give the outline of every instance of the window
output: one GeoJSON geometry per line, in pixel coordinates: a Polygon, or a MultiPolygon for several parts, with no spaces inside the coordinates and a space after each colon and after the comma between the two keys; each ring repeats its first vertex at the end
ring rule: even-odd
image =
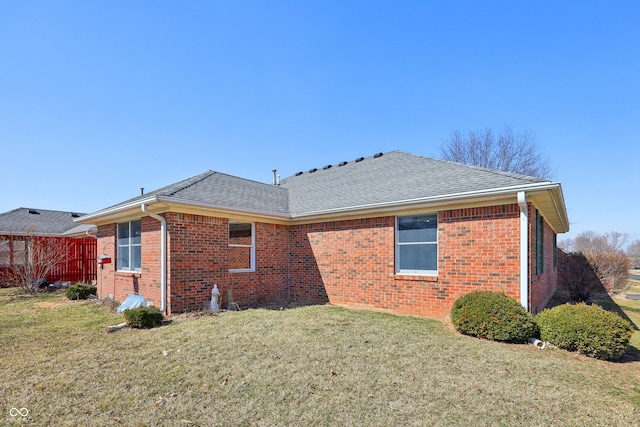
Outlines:
{"type": "Polygon", "coordinates": [[[30,260],[29,253],[29,247],[25,239],[13,239],[12,260],[12,266],[26,266],[30,260]]]}
{"type": "Polygon", "coordinates": [[[536,274],[539,275],[544,272],[544,224],[545,224],[543,216],[536,209],[536,274]]]}
{"type": "Polygon", "coordinates": [[[253,223],[229,222],[229,270],[237,272],[242,271],[255,271],[255,231],[253,223]]]}
{"type": "Polygon", "coordinates": [[[557,235],[554,231],[553,236],[553,264],[554,268],[557,268],[558,264],[558,252],[557,239],[557,235]]]}
{"type": "Polygon", "coordinates": [[[9,238],[0,238],[0,267],[25,266],[30,259],[29,252],[29,245],[27,239],[18,237],[11,237],[9,238]]]}
{"type": "Polygon", "coordinates": [[[396,273],[437,274],[437,214],[432,215],[403,217],[397,217],[396,232],[396,273]]]}
{"type": "Polygon", "coordinates": [[[10,240],[6,239],[7,238],[0,237],[0,267],[10,267],[11,257],[10,240]]]}
{"type": "Polygon", "coordinates": [[[117,229],[117,270],[128,271],[140,271],[141,267],[141,220],[137,220],[118,224],[117,229]]]}

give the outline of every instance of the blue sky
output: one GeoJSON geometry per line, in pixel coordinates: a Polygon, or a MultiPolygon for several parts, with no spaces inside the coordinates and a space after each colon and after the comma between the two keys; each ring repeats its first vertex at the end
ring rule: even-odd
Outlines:
{"type": "Polygon", "coordinates": [[[438,158],[440,146],[453,129],[501,128],[508,123],[515,131],[532,130],[542,151],[551,158],[554,180],[562,183],[572,229],[567,238],[585,230],[625,232],[640,240],[640,24],[640,2],[465,1],[439,2],[415,1],[51,1],[7,0],[0,2],[0,145],[2,158],[0,212],[22,207],[92,212],[137,195],[141,186],[151,190],[211,169],[269,183],[275,167],[283,178],[299,171],[397,149],[438,158]]]}

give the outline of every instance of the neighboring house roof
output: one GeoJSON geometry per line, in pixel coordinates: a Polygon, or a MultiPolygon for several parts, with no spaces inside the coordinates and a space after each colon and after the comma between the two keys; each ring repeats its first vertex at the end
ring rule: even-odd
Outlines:
{"type": "Polygon", "coordinates": [[[50,235],[61,236],[79,227],[85,229],[89,229],[93,226],[84,224],[80,226],[73,220],[85,214],[72,212],[40,209],[24,208],[19,208],[0,214],[0,234],[27,235],[50,235]]]}
{"type": "Polygon", "coordinates": [[[538,178],[496,171],[420,156],[399,151],[392,151],[295,174],[281,181],[278,185],[266,184],[213,171],[209,171],[185,180],[85,216],[79,222],[95,221],[104,223],[129,215],[140,214],[140,204],[146,204],[156,212],[198,209],[213,213],[242,214],[275,221],[294,222],[312,221],[346,216],[367,215],[377,212],[393,212],[440,206],[462,206],[469,203],[492,202],[508,198],[514,202],[516,192],[523,191],[545,212],[545,216],[557,232],[568,231],[568,222],[560,184],[538,178]]]}

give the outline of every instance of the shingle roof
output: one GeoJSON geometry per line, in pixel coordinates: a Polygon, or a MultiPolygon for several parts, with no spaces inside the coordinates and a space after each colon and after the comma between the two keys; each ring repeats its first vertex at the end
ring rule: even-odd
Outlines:
{"type": "Polygon", "coordinates": [[[365,158],[291,176],[281,181],[281,186],[289,191],[290,212],[293,217],[310,213],[403,201],[530,184],[547,181],[537,178],[490,170],[421,156],[398,151],[393,151],[365,158]]]}
{"type": "Polygon", "coordinates": [[[148,199],[153,196],[223,207],[229,209],[261,211],[268,211],[285,215],[289,212],[287,190],[276,186],[258,182],[210,170],[182,181],[144,194],[115,205],[104,210],[116,209],[120,206],[124,206],[148,199]]]}
{"type": "MultiPolygon", "coordinates": [[[[123,215],[131,215],[142,204],[153,205],[160,202],[159,212],[173,204],[240,214],[253,214],[259,217],[277,220],[304,220],[320,216],[382,208],[388,210],[397,207],[426,203],[438,203],[447,199],[477,198],[489,193],[504,192],[510,193],[523,188],[545,191],[549,184],[560,192],[558,197],[562,198],[560,186],[538,178],[490,170],[421,156],[399,151],[393,151],[296,174],[284,179],[277,185],[262,183],[210,170],[196,176],[139,196],[81,218],[78,222],[109,221],[116,220],[123,215]]],[[[558,228],[564,227],[566,213],[561,199],[556,207],[563,222],[558,228]]]]}
{"type": "Polygon", "coordinates": [[[45,235],[61,235],[79,225],[73,220],[84,214],[62,211],[58,211],[39,209],[23,208],[19,208],[0,214],[0,234],[22,234],[45,235]]]}

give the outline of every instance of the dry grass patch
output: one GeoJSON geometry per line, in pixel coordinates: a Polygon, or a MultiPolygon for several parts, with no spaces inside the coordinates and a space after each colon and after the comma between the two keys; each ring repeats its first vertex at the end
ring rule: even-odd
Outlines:
{"type": "Polygon", "coordinates": [[[0,300],[2,367],[9,367],[0,371],[0,421],[11,423],[9,409],[27,407],[35,425],[125,425],[129,426],[294,425],[487,425],[633,425],[640,417],[640,370],[557,351],[539,351],[531,346],[501,344],[454,334],[441,322],[325,306],[306,307],[283,310],[252,310],[225,313],[218,316],[178,317],[169,325],[147,330],[126,329],[112,334],[104,333],[104,326],[122,322],[122,317],[95,303],[54,304],[63,296],[43,296],[27,299],[0,300]]]}

